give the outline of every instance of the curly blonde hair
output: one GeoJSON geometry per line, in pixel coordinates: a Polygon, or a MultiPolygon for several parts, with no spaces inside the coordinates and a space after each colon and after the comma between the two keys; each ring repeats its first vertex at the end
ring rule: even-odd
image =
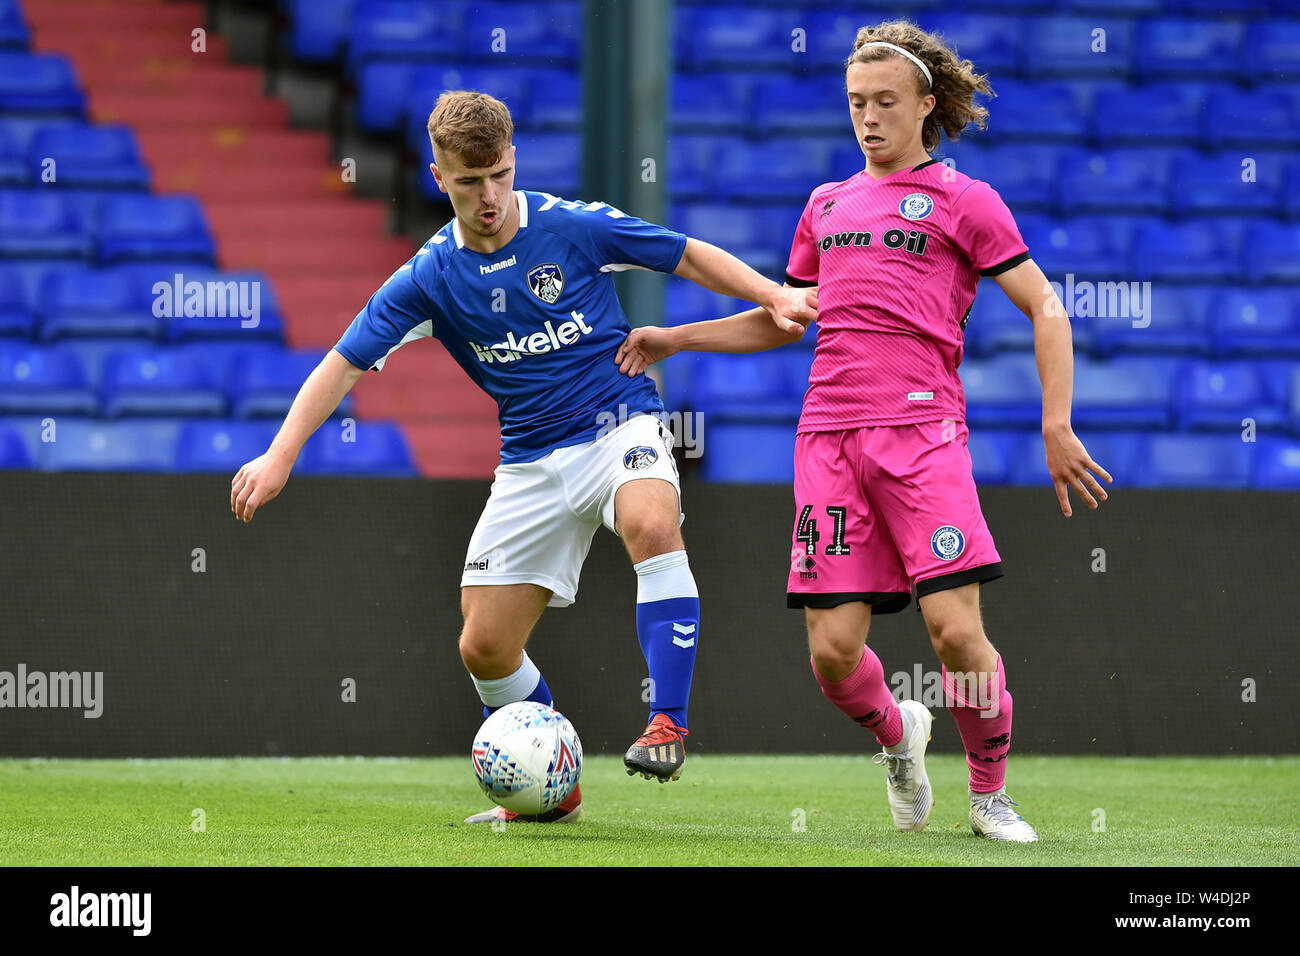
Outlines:
{"type": "Polygon", "coordinates": [[[995,95],[985,75],[977,74],[971,61],[959,58],[946,44],[941,35],[926,32],[907,20],[894,20],[859,29],[853,51],[845,63],[845,70],[854,63],[869,63],[891,58],[903,59],[911,65],[919,96],[934,94],[935,106],[922,123],[922,144],[929,153],[939,146],[941,129],[950,141],[956,141],[967,126],[974,123],[981,129],[987,126],[988,110],[974,101],[975,91],[990,97],[995,95]],[[933,84],[928,83],[922,72],[898,53],[886,47],[863,47],[873,41],[887,42],[908,50],[925,64],[933,78],[933,84]]]}

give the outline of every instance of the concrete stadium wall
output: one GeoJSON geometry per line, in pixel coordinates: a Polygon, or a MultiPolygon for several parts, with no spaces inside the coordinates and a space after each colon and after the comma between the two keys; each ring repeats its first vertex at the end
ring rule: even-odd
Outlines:
{"type": "MultiPolygon", "coordinates": [[[[4,473],[0,685],[0,755],[107,756],[373,754],[467,754],[481,711],[457,653],[459,576],[469,535],[488,492],[488,483],[293,478],[279,498],[245,526],[229,513],[227,477],[4,473]],[[14,707],[20,666],[32,673],[103,674],[97,698],[76,707],[14,707]]],[[[1007,576],[983,587],[985,629],[1004,656],[1015,701],[1015,753],[1227,754],[1300,752],[1295,605],[1300,559],[1290,542],[1300,524],[1300,494],[1114,489],[1100,511],[1063,518],[1049,489],[990,488],[981,495],[1007,576]]],[[[801,614],[783,606],[793,502],[788,487],[687,484],[685,534],[703,601],[701,640],[691,702],[692,752],[864,752],[875,745],[822,698],[809,671],[801,614]]],[[[616,538],[598,532],[574,608],[547,611],[529,645],[563,711],[574,721],[588,752],[621,753],[642,725],[644,665],[635,636],[635,578],[616,538]]],[[[914,605],[872,623],[871,642],[896,686],[923,700],[939,668],[914,605]]],[[[937,712],[933,749],[961,752],[953,722],[937,712]]]]}

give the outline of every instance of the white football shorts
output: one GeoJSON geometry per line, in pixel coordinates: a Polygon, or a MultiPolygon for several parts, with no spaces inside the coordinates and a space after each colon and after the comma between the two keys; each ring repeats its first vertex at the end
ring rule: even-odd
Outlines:
{"type": "Polygon", "coordinates": [[[628,481],[653,477],[670,482],[678,493],[680,524],[680,481],[672,454],[673,436],[654,415],[636,414],[591,442],[559,448],[536,461],[498,465],[490,496],[470,540],[461,586],[535,584],[553,591],[548,607],[570,606],[576,597],[580,573],[595,532],[601,524],[613,531],[615,494],[628,481]]]}

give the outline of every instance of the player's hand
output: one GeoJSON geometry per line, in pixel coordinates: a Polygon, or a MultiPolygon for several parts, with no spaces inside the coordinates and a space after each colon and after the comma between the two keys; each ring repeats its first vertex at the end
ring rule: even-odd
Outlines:
{"type": "Polygon", "coordinates": [[[232,479],[231,504],[235,516],[246,523],[250,521],[258,508],[278,496],[287,481],[295,459],[272,449],[257,458],[245,464],[232,479]]]}
{"type": "Polygon", "coordinates": [[[1069,502],[1068,489],[1072,487],[1093,511],[1099,507],[1097,499],[1104,501],[1109,497],[1091,472],[1102,477],[1108,483],[1112,482],[1112,476],[1093,460],[1070,427],[1066,426],[1044,432],[1047,467],[1053,482],[1062,512],[1068,518],[1072,513],[1069,502]]]}
{"type": "Polygon", "coordinates": [[[632,377],[640,374],[649,366],[675,353],[679,350],[674,343],[671,329],[654,326],[644,326],[632,330],[618,348],[614,360],[619,366],[620,372],[632,377]]]}
{"type": "Polygon", "coordinates": [[[776,325],[785,333],[796,337],[801,336],[809,324],[817,319],[817,292],[815,288],[797,288],[777,286],[771,300],[760,304],[766,309],[776,325]]]}

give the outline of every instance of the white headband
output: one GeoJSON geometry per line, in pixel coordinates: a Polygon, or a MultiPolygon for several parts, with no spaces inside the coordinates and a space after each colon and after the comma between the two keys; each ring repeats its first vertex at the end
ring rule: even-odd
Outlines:
{"type": "Polygon", "coordinates": [[[917,56],[905,49],[894,44],[882,41],[873,41],[863,44],[863,47],[885,47],[895,51],[901,54],[913,62],[923,73],[931,87],[933,86],[933,80],[930,72],[924,63],[917,56]]]}

